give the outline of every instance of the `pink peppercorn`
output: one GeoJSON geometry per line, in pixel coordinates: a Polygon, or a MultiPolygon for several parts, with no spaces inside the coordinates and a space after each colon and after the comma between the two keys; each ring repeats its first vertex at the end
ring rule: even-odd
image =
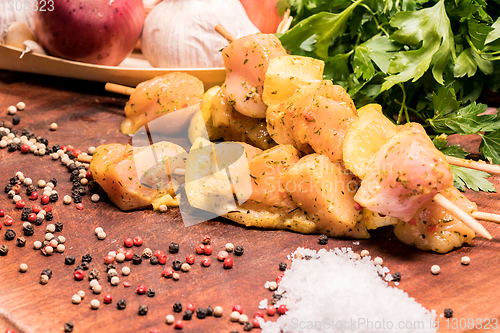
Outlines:
{"type": "Polygon", "coordinates": [[[284,274],[279,274],[276,279],[276,282],[279,286],[279,284],[283,278],[284,276],[284,274]]]}
{"type": "Polygon", "coordinates": [[[30,200],[37,200],[39,195],[37,195],[39,194],[35,191],[31,193],[29,197],[30,200]]]}
{"type": "Polygon", "coordinates": [[[126,250],[124,248],[120,248],[116,251],[118,255],[120,253],[121,253],[125,254],[126,250]]]}
{"type": "Polygon", "coordinates": [[[203,238],[202,243],[203,244],[207,245],[211,243],[211,237],[209,235],[205,235],[203,238]]]}
{"type": "Polygon", "coordinates": [[[133,241],[133,245],[136,246],[141,246],[143,243],[143,239],[141,237],[137,236],[138,237],[134,237],[133,241]]]}
{"type": "Polygon", "coordinates": [[[211,255],[213,251],[213,249],[211,245],[205,245],[203,250],[204,254],[209,255],[211,255]]]}
{"type": "Polygon", "coordinates": [[[224,251],[220,251],[217,255],[217,259],[220,261],[224,261],[227,257],[228,259],[228,252],[223,250],[224,251]]]}
{"type": "Polygon", "coordinates": [[[282,315],[286,313],[287,312],[287,308],[286,305],[283,304],[279,306],[278,309],[278,313],[282,315]]]}
{"type": "Polygon", "coordinates": [[[90,170],[88,170],[86,174],[86,179],[90,181],[94,180],[93,179],[93,176],[90,170]]]}
{"type": "Polygon", "coordinates": [[[128,248],[132,247],[133,246],[133,242],[132,238],[126,238],[124,241],[124,246],[128,248]]]}
{"type": "Polygon", "coordinates": [[[275,312],[276,314],[276,309],[274,305],[268,305],[266,311],[267,315],[270,316],[274,316],[275,312]]]}
{"type": "Polygon", "coordinates": [[[75,157],[78,157],[82,152],[82,151],[78,149],[76,149],[73,151],[73,155],[72,153],[73,157],[77,158],[75,157]]]}
{"type": "Polygon", "coordinates": [[[30,213],[28,216],[28,220],[30,223],[34,223],[35,222],[37,217],[35,213],[30,213]]]}
{"type": "Polygon", "coordinates": [[[360,211],[364,208],[360,205],[360,204],[356,202],[354,205],[355,210],[360,211]]]}
{"type": "Polygon", "coordinates": [[[128,260],[132,260],[132,259],[134,255],[133,251],[131,250],[127,250],[125,253],[125,259],[128,260]]]}
{"type": "Polygon", "coordinates": [[[78,203],[76,206],[76,209],[81,210],[84,208],[83,204],[82,203],[78,203]]]}
{"type": "Polygon", "coordinates": [[[174,272],[172,268],[170,267],[169,267],[165,269],[161,272],[161,276],[166,277],[172,277],[172,276],[174,272]]]}
{"type": "Polygon", "coordinates": [[[64,148],[66,148],[66,152],[70,152],[74,151],[74,147],[71,145],[69,145],[64,148]]]}
{"type": "Polygon", "coordinates": [[[204,246],[205,245],[201,244],[195,247],[195,249],[196,253],[199,254],[203,254],[204,252],[204,246]]]}
{"type": "Polygon", "coordinates": [[[74,272],[74,276],[75,280],[79,281],[83,280],[84,276],[84,272],[81,270],[77,270],[74,272]]]}
{"type": "Polygon", "coordinates": [[[231,269],[233,266],[233,259],[231,258],[225,258],[223,264],[223,268],[227,269],[231,269]]]}
{"type": "Polygon", "coordinates": [[[243,313],[243,309],[242,309],[241,305],[235,305],[232,307],[232,311],[236,311],[241,314],[243,313]]]}
{"type": "Polygon", "coordinates": [[[49,203],[49,196],[45,195],[44,194],[41,198],[41,203],[45,205],[45,204],[49,203]]]}
{"type": "Polygon", "coordinates": [[[24,208],[25,204],[26,203],[22,200],[18,200],[20,201],[17,201],[16,206],[16,208],[20,209],[24,208]]]}
{"type": "Polygon", "coordinates": [[[43,211],[44,210],[47,212],[52,212],[52,207],[50,205],[46,205],[43,207],[43,211]]]}
{"type": "Polygon", "coordinates": [[[19,194],[20,192],[21,187],[19,186],[21,185],[17,184],[11,189],[16,193],[14,194],[19,194]]]}
{"type": "Polygon", "coordinates": [[[104,258],[105,265],[106,264],[108,265],[114,262],[114,257],[111,255],[106,255],[104,258]]]}
{"type": "Polygon", "coordinates": [[[195,305],[193,303],[189,303],[186,307],[186,310],[189,310],[193,312],[193,314],[196,309],[195,305]]]}
{"type": "Polygon", "coordinates": [[[7,215],[5,216],[4,225],[7,226],[11,226],[13,223],[13,218],[11,216],[7,215]]]}
{"type": "Polygon", "coordinates": [[[260,325],[257,319],[255,318],[254,318],[250,320],[251,323],[254,328],[260,328],[260,325]]]}
{"type": "Polygon", "coordinates": [[[131,286],[131,283],[128,281],[124,281],[123,283],[124,287],[128,287],[127,288],[131,286]]]}
{"type": "Polygon", "coordinates": [[[4,209],[0,209],[0,217],[4,217],[5,215],[5,210],[4,209]]]}
{"type": "Polygon", "coordinates": [[[142,284],[138,286],[136,290],[137,294],[141,295],[146,294],[147,290],[147,288],[142,284]]]}
{"type": "Polygon", "coordinates": [[[205,267],[209,267],[211,264],[211,259],[208,257],[203,257],[202,261],[201,259],[201,264],[205,267]]]}
{"type": "Polygon", "coordinates": [[[264,317],[264,313],[261,311],[256,311],[254,314],[254,318],[261,317],[263,318],[264,317]]]}
{"type": "Polygon", "coordinates": [[[167,255],[163,254],[159,256],[158,259],[158,263],[162,265],[165,265],[167,261],[167,255]]]}
{"type": "Polygon", "coordinates": [[[195,258],[194,255],[190,254],[186,256],[186,262],[191,265],[195,262],[195,258]]]}
{"type": "Polygon", "coordinates": [[[150,329],[149,333],[159,333],[159,331],[157,329],[153,328],[151,329],[150,329]]]}
{"type": "Polygon", "coordinates": [[[158,250],[154,252],[154,256],[158,257],[158,258],[165,253],[162,252],[164,251],[158,250]]]}
{"type": "Polygon", "coordinates": [[[183,324],[182,320],[177,320],[174,325],[174,328],[177,329],[181,329],[183,328],[183,324]]]}
{"type": "Polygon", "coordinates": [[[7,333],[16,333],[15,330],[11,329],[8,329],[4,332],[7,333]]]}
{"type": "Polygon", "coordinates": [[[27,144],[23,144],[21,147],[21,153],[25,154],[28,153],[29,153],[30,149],[28,145],[27,144]]]}
{"type": "Polygon", "coordinates": [[[36,214],[37,214],[41,211],[41,207],[38,205],[33,205],[32,208],[32,212],[36,214]]]}
{"type": "Polygon", "coordinates": [[[105,304],[109,304],[112,303],[112,295],[110,294],[106,294],[104,297],[104,302],[105,304]]]}

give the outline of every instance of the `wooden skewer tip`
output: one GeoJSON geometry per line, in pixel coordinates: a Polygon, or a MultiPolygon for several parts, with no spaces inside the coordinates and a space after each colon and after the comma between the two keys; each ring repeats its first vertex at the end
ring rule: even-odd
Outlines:
{"type": "Polygon", "coordinates": [[[130,96],[135,90],[135,88],[117,84],[111,83],[109,83],[109,82],[105,84],[105,90],[111,92],[120,94],[124,95],[128,95],[130,96]]]}
{"type": "Polygon", "coordinates": [[[236,40],[236,37],[233,35],[228,31],[221,25],[216,25],[215,27],[215,31],[221,35],[223,37],[230,43],[236,40]]]}

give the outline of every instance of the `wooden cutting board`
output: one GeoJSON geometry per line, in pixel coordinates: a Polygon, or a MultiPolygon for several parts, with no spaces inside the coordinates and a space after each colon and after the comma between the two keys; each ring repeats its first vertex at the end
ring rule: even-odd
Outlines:
{"type": "MultiPolygon", "coordinates": [[[[373,256],[380,256],[391,272],[401,272],[402,278],[399,287],[423,305],[442,315],[444,308],[453,308],[455,317],[448,322],[440,318],[440,332],[474,332],[466,323],[490,320],[490,333],[500,315],[500,292],[497,287],[500,270],[500,226],[490,223],[485,226],[494,238],[491,242],[477,237],[471,245],[444,255],[424,252],[402,244],[394,237],[390,228],[384,228],[372,233],[372,239],[359,241],[359,245],[354,245],[353,240],[331,239],[326,246],[318,245],[317,235],[303,235],[285,231],[270,231],[244,227],[224,220],[208,222],[185,228],[177,209],[171,209],[165,215],[149,211],[122,212],[107,201],[92,204],[88,195],[83,198],[84,210],[76,210],[74,204],[63,206],[62,197],[70,192],[69,174],[59,161],[1,149],[0,154],[0,183],[1,189],[18,170],[34,180],[56,178],[60,200],[54,204],[54,220],[65,223],[62,233],[67,239],[65,253],[46,257],[32,248],[33,241],[43,238],[46,222],[35,229],[35,235],[27,238],[26,248],[15,247],[15,241],[5,241],[3,235],[7,227],[1,229],[0,244],[7,244],[10,250],[7,256],[0,258],[0,333],[11,327],[18,332],[63,332],[64,323],[71,321],[75,326],[74,332],[148,332],[152,327],[161,332],[175,331],[173,327],[165,324],[165,316],[172,313],[172,305],[177,301],[203,307],[220,305],[225,309],[222,318],[193,319],[184,323],[184,332],[218,332],[243,331],[242,325],[228,321],[232,305],[240,304],[248,316],[252,318],[261,300],[271,298],[272,293],[263,287],[266,281],[274,280],[279,273],[278,264],[299,246],[315,249],[348,246],[358,252],[367,248],[373,256]],[[204,235],[211,235],[214,251],[210,268],[201,267],[199,255],[189,273],[182,273],[179,282],[160,277],[163,266],[153,266],[146,261],[137,266],[127,262],[116,266],[130,265],[132,272],[129,277],[121,277],[120,285],[112,287],[105,279],[101,279],[102,295],[92,295],[88,281],[74,281],[73,267],[64,265],[64,257],[70,254],[75,256],[79,265],[82,255],[90,253],[94,259],[90,265],[105,275],[104,255],[122,246],[125,237],[142,236],[145,244],[133,251],[139,255],[145,247],[166,252],[171,241],[180,243],[180,253],[168,255],[168,263],[194,253],[194,247],[200,243],[204,235]],[[226,271],[214,256],[228,242],[245,247],[244,256],[234,258],[234,268],[226,271]],[[44,286],[38,283],[41,271],[47,267],[53,271],[53,278],[44,286]],[[141,283],[157,292],[150,298],[136,294],[135,289],[141,283]],[[88,294],[80,305],[71,304],[71,296],[82,289],[88,294]],[[93,230],[99,226],[105,230],[107,239],[99,241],[93,230]],[[101,301],[100,310],[91,310],[89,304],[94,297],[101,301]],[[119,311],[115,303],[122,298],[127,300],[127,309],[119,311]],[[430,273],[430,267],[435,264],[441,266],[441,274],[435,276],[430,273]],[[146,316],[138,316],[139,305],[148,305],[149,311],[146,316]],[[461,266],[460,259],[464,254],[472,258],[469,266],[461,266]],[[107,306],[102,301],[106,293],[112,293],[113,303],[107,306]],[[22,262],[30,266],[26,273],[20,273],[18,267],[22,262]],[[132,287],[124,288],[122,281],[129,281],[132,287]]],[[[127,98],[104,92],[104,84],[0,71],[0,119],[8,119],[6,108],[20,101],[26,102],[26,110],[18,113],[22,119],[16,129],[26,128],[49,140],[49,144],[71,145],[82,150],[105,143],[126,143],[130,140],[118,131],[127,98]],[[59,125],[57,131],[49,132],[49,126],[53,121],[59,125]]],[[[480,210],[499,214],[498,201],[500,194],[475,193],[468,191],[465,195],[477,203],[480,210]]],[[[16,209],[3,191],[0,195],[0,205],[15,221],[12,227],[18,235],[22,235],[21,211],[16,209]]],[[[454,139],[468,146],[478,145],[477,139],[454,139]]],[[[494,177],[493,182],[499,189],[500,182],[494,177]]]]}

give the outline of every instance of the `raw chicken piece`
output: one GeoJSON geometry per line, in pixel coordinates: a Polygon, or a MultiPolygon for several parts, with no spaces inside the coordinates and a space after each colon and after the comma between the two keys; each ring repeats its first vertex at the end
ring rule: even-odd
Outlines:
{"type": "Polygon", "coordinates": [[[359,184],[359,180],[354,175],[337,163],[333,163],[327,156],[319,154],[312,154],[304,157],[298,162],[288,169],[282,177],[284,187],[294,201],[306,214],[308,219],[316,224],[317,230],[330,236],[362,238],[369,238],[369,235],[361,221],[362,217],[361,211],[356,209],[356,204],[354,200],[354,194],[359,184]]]}
{"type": "MultiPolygon", "coordinates": [[[[430,200],[421,207],[409,222],[400,221],[394,228],[394,232],[397,238],[405,244],[412,245],[423,250],[444,253],[451,251],[454,247],[459,247],[466,243],[470,244],[475,235],[474,231],[461,221],[457,219],[441,206],[430,200]]],[[[439,192],[444,196],[464,211],[470,214],[477,209],[476,205],[463,196],[456,188],[451,187],[439,192]]]]}
{"type": "Polygon", "coordinates": [[[286,51],[282,46],[278,38],[271,34],[264,34],[258,33],[243,37],[234,41],[222,51],[222,54],[226,71],[226,77],[225,84],[222,86],[226,91],[227,102],[231,105],[240,113],[246,116],[254,118],[265,118],[267,106],[262,101],[263,84],[270,59],[278,56],[287,55],[286,51]]]}
{"type": "Polygon", "coordinates": [[[123,211],[150,207],[152,205],[155,210],[162,204],[169,206],[179,206],[179,199],[175,193],[178,184],[183,183],[183,176],[171,175],[176,168],[184,169],[187,154],[182,147],[168,142],[161,142],[147,147],[135,148],[129,145],[116,144],[102,145],[97,148],[93,156],[90,167],[93,177],[105,191],[112,202],[123,211]]]}
{"type": "Polygon", "coordinates": [[[227,141],[235,141],[244,142],[253,145],[262,149],[267,149],[274,146],[275,142],[271,138],[268,133],[265,119],[260,119],[248,117],[236,111],[227,101],[225,94],[225,88],[221,88],[212,101],[212,122],[214,127],[221,129],[223,139],[227,141]]]}
{"type": "Polygon", "coordinates": [[[359,189],[354,198],[358,203],[371,211],[401,219],[407,222],[412,218],[420,207],[442,190],[453,186],[453,175],[445,156],[435,148],[432,142],[418,124],[410,124],[406,130],[394,136],[375,154],[359,189]]]}
{"type": "Polygon", "coordinates": [[[314,152],[328,156],[332,162],[341,162],[343,153],[343,140],[350,124],[357,116],[356,109],[353,102],[348,94],[341,86],[333,85],[331,81],[321,81],[299,90],[284,103],[270,106],[267,111],[267,127],[272,139],[279,144],[291,144],[301,151],[307,153],[314,152]]]}
{"type": "MultiPolygon", "coordinates": [[[[203,83],[197,78],[191,75],[185,73],[175,72],[156,77],[150,80],[140,83],[132,94],[124,109],[126,118],[121,125],[121,132],[124,134],[133,134],[139,129],[153,120],[171,112],[177,110],[201,103],[204,91],[203,83]]],[[[176,127],[177,130],[181,129],[192,118],[186,115],[186,119],[180,120],[176,127]]]]}

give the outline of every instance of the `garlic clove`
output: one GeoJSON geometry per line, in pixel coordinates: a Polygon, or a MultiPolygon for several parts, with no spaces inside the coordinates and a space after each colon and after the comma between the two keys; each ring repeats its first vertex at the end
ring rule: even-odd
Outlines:
{"type": "Polygon", "coordinates": [[[36,38],[32,31],[28,26],[23,23],[19,22],[12,22],[7,28],[4,32],[2,38],[3,44],[11,46],[20,49],[25,49],[24,41],[29,40],[36,41],[36,38]]]}

